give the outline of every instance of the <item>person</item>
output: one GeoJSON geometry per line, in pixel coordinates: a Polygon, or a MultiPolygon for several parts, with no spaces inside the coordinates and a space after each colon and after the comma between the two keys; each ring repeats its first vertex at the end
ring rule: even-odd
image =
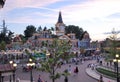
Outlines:
{"type": "Polygon", "coordinates": [[[39,75],[38,82],[43,82],[42,78],[41,80],[41,75],[39,75]]]}
{"type": "Polygon", "coordinates": [[[65,76],[64,82],[68,82],[68,78],[69,77],[65,76]]]}
{"type": "Polygon", "coordinates": [[[100,75],[100,81],[98,82],[103,82],[103,77],[104,76],[100,75]]]}
{"type": "Polygon", "coordinates": [[[107,66],[108,68],[109,64],[107,61],[107,66]]]}
{"type": "Polygon", "coordinates": [[[94,64],[92,62],[91,67],[91,69],[94,70],[94,64]]]}
{"type": "Polygon", "coordinates": [[[75,69],[74,68],[74,73],[77,74],[78,74],[79,70],[77,65],[75,69]]]}
{"type": "Polygon", "coordinates": [[[71,75],[71,65],[69,65],[68,71],[71,75]]]}

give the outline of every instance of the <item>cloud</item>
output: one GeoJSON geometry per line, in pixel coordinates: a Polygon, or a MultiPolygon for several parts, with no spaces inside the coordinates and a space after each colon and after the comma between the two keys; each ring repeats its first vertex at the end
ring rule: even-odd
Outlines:
{"type": "Polygon", "coordinates": [[[107,17],[110,18],[120,18],[120,13],[115,13],[109,16],[107,17]]]}
{"type": "MultiPolygon", "coordinates": [[[[37,23],[41,21],[39,20],[43,20],[40,22],[43,23],[48,22],[46,21],[42,21],[45,20],[52,20],[48,18],[50,18],[54,17],[53,13],[47,13],[49,12],[47,11],[55,12],[57,11],[58,13],[58,10],[45,7],[45,6],[55,3],[62,1],[64,0],[6,0],[6,3],[3,9],[0,10],[0,15],[1,17],[0,18],[3,19],[9,20],[7,21],[14,23],[12,22],[17,23],[28,23],[33,22],[31,23],[37,22],[37,23]],[[30,10],[30,12],[33,7],[35,11],[35,9],[40,9],[45,10],[48,12],[44,13],[46,12],[37,11],[30,13],[26,11],[28,10],[25,11],[26,8],[27,9],[30,10]],[[36,15],[40,18],[38,19],[33,20],[36,15]],[[24,11],[27,13],[26,14],[23,12],[24,11]],[[43,17],[44,17],[46,18],[43,19],[43,17]],[[18,10],[19,12],[19,13],[17,12],[18,10]],[[17,15],[17,16],[14,15],[18,14],[17,15]],[[41,18],[42,16],[42,19],[41,18]],[[49,19],[46,19],[47,18],[49,19]]],[[[51,24],[51,21],[50,22],[51,24]]]]}
{"type": "Polygon", "coordinates": [[[53,10],[51,9],[43,7],[57,2],[62,1],[60,0],[6,0],[6,2],[4,8],[5,11],[9,11],[17,8],[23,8],[27,7],[32,8],[42,8],[50,10],[53,10]]]}
{"type": "Polygon", "coordinates": [[[95,18],[99,18],[108,16],[115,13],[120,12],[120,4],[119,6],[120,2],[119,0],[95,0],[91,1],[92,0],[81,3],[78,2],[78,4],[74,4],[69,6],[61,7],[60,10],[63,10],[61,11],[66,12],[67,18],[72,18],[72,20],[89,20],[95,18]],[[78,19],[79,18],[81,19],[78,19]]]}
{"type": "MultiPolygon", "coordinates": [[[[36,8],[52,11],[54,15],[57,13],[53,12],[54,11],[62,10],[64,19],[65,20],[69,22],[75,21],[78,22],[76,21],[87,20],[92,20],[96,18],[104,19],[104,17],[108,16],[115,13],[120,12],[120,1],[118,0],[94,0],[86,1],[81,3],[81,2],[76,3],[78,4],[68,5],[70,6],[62,5],[64,6],[58,9],[51,9],[46,7],[46,6],[51,4],[54,3],[60,4],[56,2],[62,1],[60,0],[7,0],[5,9],[6,11],[6,7],[7,8],[11,10],[17,8],[26,8],[24,7],[29,8],[27,7],[32,8],[36,8]]],[[[49,11],[43,12],[41,13],[40,11],[37,11],[32,13],[34,16],[34,13],[39,13],[39,16],[44,16],[40,14],[44,14],[45,17],[45,15],[47,16],[52,16],[53,18],[53,15],[47,15],[50,13],[45,13],[49,11]]],[[[48,17],[50,18],[52,17],[48,17]]]]}
{"type": "MultiPolygon", "coordinates": [[[[6,16],[6,20],[10,23],[24,23],[28,24],[26,23],[31,24],[29,23],[38,24],[44,24],[48,23],[49,24],[54,24],[57,20],[58,14],[57,12],[56,17],[54,13],[49,12],[43,13],[45,12],[37,12],[29,11],[31,12],[17,13],[15,11],[13,15],[6,16]]],[[[12,14],[11,12],[10,14],[12,14]]]]}

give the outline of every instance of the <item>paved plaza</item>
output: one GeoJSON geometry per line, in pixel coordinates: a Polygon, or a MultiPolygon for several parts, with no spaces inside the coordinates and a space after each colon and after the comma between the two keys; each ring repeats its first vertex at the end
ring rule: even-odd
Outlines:
{"type": "MultiPolygon", "coordinates": [[[[95,62],[94,60],[92,61],[88,60],[90,61],[86,61],[82,64],[78,64],[77,66],[79,67],[79,71],[78,75],[76,75],[73,73],[73,69],[74,69],[76,65],[75,64],[71,64],[72,71],[71,75],[69,76],[68,77],[69,81],[67,82],[97,82],[97,80],[89,76],[86,72],[87,65],[90,63],[95,62]]],[[[40,74],[43,80],[48,82],[52,82],[50,78],[49,80],[49,74],[44,72],[38,71],[35,69],[33,71],[33,77],[35,82],[37,82],[37,81],[39,74],[40,74]]],[[[30,79],[30,72],[23,72],[21,68],[19,67],[16,72],[16,78],[18,78],[19,77],[22,81],[23,82],[23,80],[26,80],[26,82],[31,82],[29,81],[30,79]]],[[[68,69],[68,67],[70,64],[64,64],[66,65],[62,65],[60,69],[56,70],[60,72],[61,72],[65,70],[66,69],[68,69]]],[[[60,79],[56,80],[56,82],[64,82],[64,78],[63,75],[60,79]]],[[[10,78],[6,77],[7,80],[10,78]]]]}
{"type": "MultiPolygon", "coordinates": [[[[92,68],[87,68],[87,65],[91,63],[96,63],[96,61],[94,60],[88,60],[90,61],[86,61],[82,64],[80,63],[77,65],[73,64],[75,63],[70,64],[66,64],[61,66],[61,68],[56,71],[63,73],[62,72],[66,69],[68,69],[69,65],[71,65],[72,71],[71,75],[68,76],[68,82],[98,82],[99,78],[100,78],[100,74],[96,73],[96,71],[91,69],[92,68]],[[76,66],[80,67],[79,68],[79,72],[78,75],[75,75],[73,72],[73,71],[75,67],[76,66]]],[[[20,82],[30,82],[30,72],[23,72],[21,67],[19,66],[16,72],[16,78],[20,78],[20,82]]],[[[49,79],[49,74],[45,72],[43,72],[39,71],[35,69],[34,68],[33,73],[34,82],[38,82],[37,81],[39,74],[41,75],[42,79],[46,82],[52,82],[50,78],[49,79]]],[[[103,81],[106,82],[116,82],[115,80],[108,78],[107,78],[103,76],[103,81]]],[[[64,77],[62,76],[61,78],[56,80],[56,82],[64,82],[64,77]]],[[[4,82],[9,82],[9,77],[6,77],[5,79],[6,81],[4,82]]]]}

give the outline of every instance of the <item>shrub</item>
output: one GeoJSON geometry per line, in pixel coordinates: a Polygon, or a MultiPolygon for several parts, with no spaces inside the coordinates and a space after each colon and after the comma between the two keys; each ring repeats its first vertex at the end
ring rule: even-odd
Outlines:
{"type": "MultiPolygon", "coordinates": [[[[116,72],[112,71],[102,68],[96,68],[97,71],[102,74],[112,77],[112,78],[116,78],[117,76],[116,72]]],[[[120,75],[120,74],[119,73],[119,75],[120,75]]]]}

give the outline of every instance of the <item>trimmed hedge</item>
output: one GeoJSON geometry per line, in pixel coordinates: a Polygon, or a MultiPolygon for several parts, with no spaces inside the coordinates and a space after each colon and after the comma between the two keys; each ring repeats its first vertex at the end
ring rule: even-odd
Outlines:
{"type": "MultiPolygon", "coordinates": [[[[116,78],[117,76],[116,72],[111,71],[103,68],[96,68],[97,71],[102,74],[112,77],[112,78],[116,78]]],[[[119,75],[120,77],[120,72],[119,75]]]]}

